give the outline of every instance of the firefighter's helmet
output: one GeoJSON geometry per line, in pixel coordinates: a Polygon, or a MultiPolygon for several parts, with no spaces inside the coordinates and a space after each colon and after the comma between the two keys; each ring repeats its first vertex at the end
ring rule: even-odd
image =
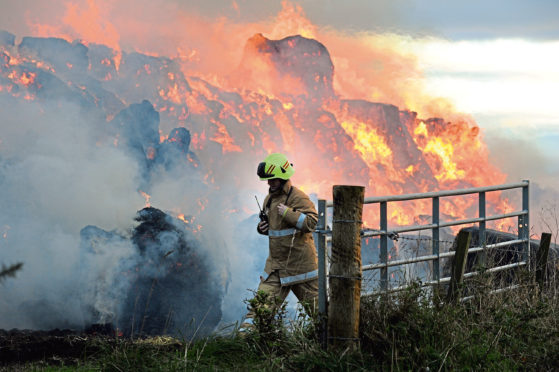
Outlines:
{"type": "Polygon", "coordinates": [[[292,164],[288,160],[286,156],[280,153],[272,153],[265,158],[265,160],[258,165],[257,174],[261,180],[267,180],[277,178],[287,180],[294,174],[294,169],[292,164]]]}

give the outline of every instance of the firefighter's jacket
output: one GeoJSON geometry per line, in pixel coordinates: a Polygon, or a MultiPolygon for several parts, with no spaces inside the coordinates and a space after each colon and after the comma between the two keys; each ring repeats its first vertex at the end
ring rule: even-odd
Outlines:
{"type": "Polygon", "coordinates": [[[312,234],[316,226],[318,216],[313,203],[305,193],[292,185],[289,179],[281,189],[267,195],[264,201],[265,212],[268,216],[269,224],[268,234],[269,238],[269,255],[264,269],[267,275],[277,270],[280,274],[281,285],[290,285],[311,280],[318,276],[317,256],[312,234]],[[283,217],[278,212],[278,206],[281,202],[289,207],[283,217]]]}

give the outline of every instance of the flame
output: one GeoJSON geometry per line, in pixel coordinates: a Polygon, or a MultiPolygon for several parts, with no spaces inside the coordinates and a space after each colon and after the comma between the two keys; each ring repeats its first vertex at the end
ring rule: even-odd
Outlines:
{"type": "Polygon", "coordinates": [[[36,75],[35,73],[30,73],[24,72],[21,76],[20,80],[22,84],[28,86],[34,83],[34,82],[36,75]]]}
{"type": "Polygon", "coordinates": [[[122,57],[122,53],[117,49],[116,51],[115,49],[115,53],[113,56],[113,60],[116,72],[117,71],[119,71],[121,61],[122,57]]]}
{"type": "Polygon", "coordinates": [[[371,166],[377,163],[388,165],[388,164],[392,163],[392,151],[386,143],[383,137],[378,134],[376,129],[369,127],[363,123],[355,123],[344,121],[341,124],[344,129],[354,140],[354,146],[361,154],[363,159],[371,166]]]}
{"type": "Polygon", "coordinates": [[[276,19],[274,27],[269,35],[273,38],[279,38],[283,37],[287,34],[297,34],[307,38],[316,38],[317,34],[317,27],[310,22],[307,18],[302,7],[285,0],[281,2],[282,8],[276,19]]]}
{"type": "Polygon", "coordinates": [[[183,100],[183,95],[180,93],[178,83],[177,85],[176,83],[166,89],[168,90],[166,92],[165,89],[160,89],[159,94],[163,99],[168,100],[176,104],[180,104],[184,99],[183,100]]]}
{"type": "Polygon", "coordinates": [[[428,134],[426,126],[424,122],[422,121],[421,120],[413,132],[416,137],[419,136],[429,137],[428,136],[428,134]]]}
{"type": "Polygon", "coordinates": [[[436,137],[429,140],[427,144],[424,148],[419,148],[425,153],[431,153],[437,155],[442,162],[442,169],[434,176],[437,180],[441,181],[461,179],[465,177],[465,171],[457,168],[456,163],[452,161],[454,149],[451,143],[442,138],[436,137]]]}
{"type": "Polygon", "coordinates": [[[8,75],[8,78],[14,82],[14,83],[23,85],[27,87],[33,84],[35,80],[36,74],[37,73],[27,72],[18,73],[18,71],[14,70],[8,75]]]}
{"type": "MultiPolygon", "coordinates": [[[[74,29],[82,40],[95,40],[110,47],[120,52],[119,41],[119,34],[115,26],[111,23],[107,21],[110,8],[102,8],[102,6],[108,4],[107,2],[100,2],[93,0],[86,0],[87,6],[81,9],[78,4],[70,2],[66,3],[66,11],[63,18],[63,22],[74,29]]],[[[118,66],[118,63],[115,58],[115,65],[118,66]]]]}
{"type": "Polygon", "coordinates": [[[150,201],[151,197],[150,195],[146,193],[141,190],[139,190],[139,192],[145,199],[145,203],[144,208],[148,208],[151,207],[150,201]]]}
{"type": "MultiPolygon", "coordinates": [[[[267,153],[279,151],[288,153],[296,165],[296,182],[303,190],[316,193],[322,198],[331,199],[331,185],[342,183],[367,185],[367,197],[504,183],[506,176],[492,165],[479,129],[471,118],[455,111],[446,100],[425,95],[416,57],[408,51],[409,39],[395,34],[350,34],[314,25],[306,16],[302,7],[289,1],[282,1],[282,9],[274,19],[248,24],[236,23],[223,17],[214,22],[202,17],[176,12],[172,14],[154,4],[145,5],[154,14],[163,14],[166,20],[153,26],[143,24],[132,16],[117,20],[122,11],[117,2],[87,0],[84,7],[68,2],[60,26],[36,25],[37,34],[106,45],[114,51],[99,63],[116,69],[103,72],[104,80],[116,84],[122,79],[159,78],[154,85],[154,97],[150,99],[160,114],[162,123],[185,127],[191,131],[191,148],[201,159],[200,165],[214,164],[212,149],[216,143],[220,145],[224,167],[230,165],[229,158],[254,160],[267,153]],[[327,48],[301,54],[279,66],[270,39],[281,39],[293,35],[319,40],[327,48]],[[123,57],[120,47],[121,40],[148,55],[176,55],[172,60],[180,68],[145,63],[126,78],[120,70],[123,57]],[[296,61],[308,61],[304,75],[283,68],[296,61]],[[329,68],[320,70],[316,64],[331,59],[336,72],[328,77],[329,68]],[[333,93],[322,97],[316,92],[331,84],[333,93]],[[366,105],[371,102],[385,102],[395,106],[379,104],[366,105]],[[189,32],[175,32],[186,25],[189,32]],[[419,119],[428,117],[446,118],[427,120],[419,119]]],[[[399,225],[413,224],[417,215],[429,213],[431,201],[416,201],[408,204],[391,206],[389,213],[391,223],[399,225]]],[[[477,204],[470,199],[441,201],[441,213],[452,218],[461,216],[477,204]]],[[[32,86],[37,76],[17,71],[10,80],[16,85],[32,86]]],[[[498,211],[515,209],[495,192],[487,200],[498,211]]],[[[363,216],[368,226],[378,225],[378,210],[368,209],[363,216]]],[[[23,56],[7,54],[10,67],[31,62],[23,56]]],[[[204,181],[209,184],[219,180],[219,170],[213,169],[204,174],[204,181]]],[[[297,39],[286,41],[285,54],[298,51],[297,39]]],[[[149,160],[157,156],[152,147],[146,155],[149,160]]],[[[185,160],[198,167],[198,163],[188,154],[185,160]]],[[[206,208],[207,201],[198,201],[201,212],[206,208]]],[[[6,85],[0,90],[13,91],[18,87],[6,85]]],[[[49,69],[40,61],[35,61],[37,68],[49,69]]],[[[137,80],[132,86],[143,88],[143,81],[137,80]]],[[[163,143],[168,137],[160,132],[159,139],[163,143]]],[[[149,196],[140,190],[149,207],[149,196]]],[[[108,121],[115,115],[107,112],[108,121]]]]}
{"type": "Polygon", "coordinates": [[[155,148],[151,146],[147,148],[146,153],[146,158],[152,160],[155,158],[156,152],[155,148]]]}
{"type": "Polygon", "coordinates": [[[222,145],[222,153],[235,152],[242,152],[242,150],[239,146],[234,143],[234,139],[230,136],[225,125],[217,121],[213,121],[217,128],[217,130],[211,140],[222,145]]]}
{"type": "Polygon", "coordinates": [[[203,228],[201,224],[195,223],[196,218],[193,216],[188,217],[187,219],[183,213],[177,215],[177,218],[182,221],[186,224],[188,224],[190,228],[193,233],[197,233],[201,232],[203,228]]]}

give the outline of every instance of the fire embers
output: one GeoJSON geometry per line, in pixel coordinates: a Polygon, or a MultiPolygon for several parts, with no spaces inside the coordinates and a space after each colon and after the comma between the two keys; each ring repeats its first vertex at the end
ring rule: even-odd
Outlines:
{"type": "Polygon", "coordinates": [[[199,165],[199,161],[196,155],[190,150],[191,136],[187,129],[180,127],[172,129],[167,137],[161,137],[159,133],[160,115],[149,101],[145,100],[138,104],[131,104],[120,112],[109,123],[108,140],[114,141],[114,145],[124,149],[139,163],[143,178],[142,189],[149,182],[154,170],[161,166],[166,172],[193,172],[199,165]]]}
{"type": "MultiPolygon", "coordinates": [[[[167,334],[190,338],[206,335],[213,330],[221,318],[221,304],[224,293],[223,277],[220,272],[207,256],[200,240],[195,237],[187,224],[166,214],[158,209],[149,207],[139,211],[136,218],[139,224],[134,230],[130,240],[133,251],[130,256],[123,257],[118,265],[118,275],[113,276],[112,288],[96,285],[97,291],[102,291],[104,295],[97,294],[97,301],[89,306],[96,317],[91,317],[91,322],[98,323],[113,322],[118,331],[129,337],[167,334]],[[97,305],[101,303],[99,297],[120,293],[111,309],[105,306],[106,313],[97,305]]],[[[95,239],[107,239],[110,233],[98,231],[93,239],[90,233],[86,247],[92,249],[95,239]]],[[[116,241],[113,235],[110,240],[116,241]]],[[[96,252],[103,255],[107,252],[96,252]]],[[[85,237],[82,229],[82,239],[85,237]]]]}

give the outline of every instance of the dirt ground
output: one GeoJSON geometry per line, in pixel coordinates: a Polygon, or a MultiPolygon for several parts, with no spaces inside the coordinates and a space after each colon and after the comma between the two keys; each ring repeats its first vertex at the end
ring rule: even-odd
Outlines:
{"type": "Polygon", "coordinates": [[[0,367],[4,367],[12,365],[19,365],[28,363],[41,361],[50,365],[69,365],[74,364],[88,355],[92,355],[98,351],[100,342],[94,342],[97,340],[105,343],[113,341],[114,343],[114,338],[103,334],[78,332],[70,330],[62,330],[57,329],[49,331],[13,330],[0,330],[0,367]]]}

